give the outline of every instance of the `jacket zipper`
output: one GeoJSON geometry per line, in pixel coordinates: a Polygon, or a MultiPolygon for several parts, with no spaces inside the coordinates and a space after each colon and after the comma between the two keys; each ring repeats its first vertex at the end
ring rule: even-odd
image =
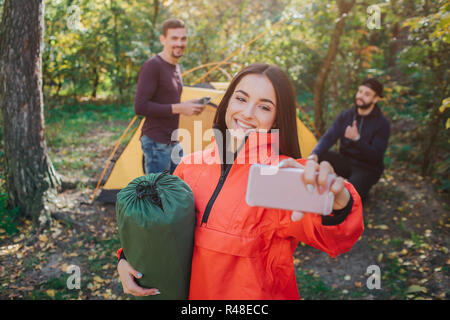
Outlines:
{"type": "Polygon", "coordinates": [[[227,167],[226,166],[225,171],[222,166],[221,174],[217,185],[205,209],[204,213],[202,217],[201,226],[204,222],[206,224],[208,220],[212,207],[214,203],[224,184],[228,174],[231,169],[232,165],[231,165],[227,167]]]}

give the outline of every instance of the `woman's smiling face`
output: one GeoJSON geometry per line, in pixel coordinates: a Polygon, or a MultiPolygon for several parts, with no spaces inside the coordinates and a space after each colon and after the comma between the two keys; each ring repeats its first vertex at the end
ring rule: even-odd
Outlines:
{"type": "Polygon", "coordinates": [[[227,127],[233,136],[244,136],[249,130],[271,130],[276,118],[277,102],[275,91],[271,82],[266,76],[259,74],[250,74],[243,77],[236,87],[229,101],[225,117],[225,122],[227,127]]]}

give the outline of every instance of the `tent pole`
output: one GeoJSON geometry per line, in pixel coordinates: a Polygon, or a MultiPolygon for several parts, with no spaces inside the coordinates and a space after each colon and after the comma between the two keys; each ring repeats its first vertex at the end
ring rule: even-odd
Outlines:
{"type": "Polygon", "coordinates": [[[107,163],[99,179],[96,187],[93,193],[91,200],[91,205],[94,201],[96,192],[97,192],[100,187],[101,182],[106,172],[110,162],[115,154],[119,146],[126,134],[137,118],[137,116],[135,115],[125,130],[122,134],[115,146],[112,152],[107,161],[107,163]]]}

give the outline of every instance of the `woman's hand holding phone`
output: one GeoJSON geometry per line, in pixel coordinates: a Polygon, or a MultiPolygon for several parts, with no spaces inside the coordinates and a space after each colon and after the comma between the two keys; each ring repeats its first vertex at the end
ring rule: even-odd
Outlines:
{"type": "MultiPolygon", "coordinates": [[[[279,163],[279,168],[303,168],[304,172],[303,176],[304,182],[310,192],[317,188],[320,193],[327,189],[328,176],[335,171],[329,162],[324,161],[319,164],[313,160],[307,160],[306,165],[303,166],[293,159],[285,159],[279,163]]],[[[338,176],[333,182],[330,187],[330,191],[334,194],[333,210],[339,210],[345,207],[350,199],[350,193],[345,187],[343,178],[338,176]]],[[[300,220],[303,216],[303,212],[297,211],[293,211],[291,218],[294,222],[300,220]]]]}

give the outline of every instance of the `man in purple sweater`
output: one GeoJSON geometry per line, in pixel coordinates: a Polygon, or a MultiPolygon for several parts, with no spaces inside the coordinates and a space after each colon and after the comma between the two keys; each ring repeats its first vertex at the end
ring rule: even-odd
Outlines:
{"type": "Polygon", "coordinates": [[[181,94],[183,88],[180,67],[177,60],[182,56],[187,43],[187,30],[183,21],[176,19],[169,19],[163,23],[163,34],[159,37],[163,47],[163,51],[146,61],[140,70],[134,104],[135,114],[146,117],[140,139],[145,161],[145,174],[155,173],[167,170],[173,173],[177,164],[172,159],[171,155],[177,153],[176,158],[181,159],[183,152],[182,148],[176,137],[172,137],[172,132],[178,128],[180,114],[191,116],[201,113],[205,106],[193,100],[180,103],[181,94]]]}

